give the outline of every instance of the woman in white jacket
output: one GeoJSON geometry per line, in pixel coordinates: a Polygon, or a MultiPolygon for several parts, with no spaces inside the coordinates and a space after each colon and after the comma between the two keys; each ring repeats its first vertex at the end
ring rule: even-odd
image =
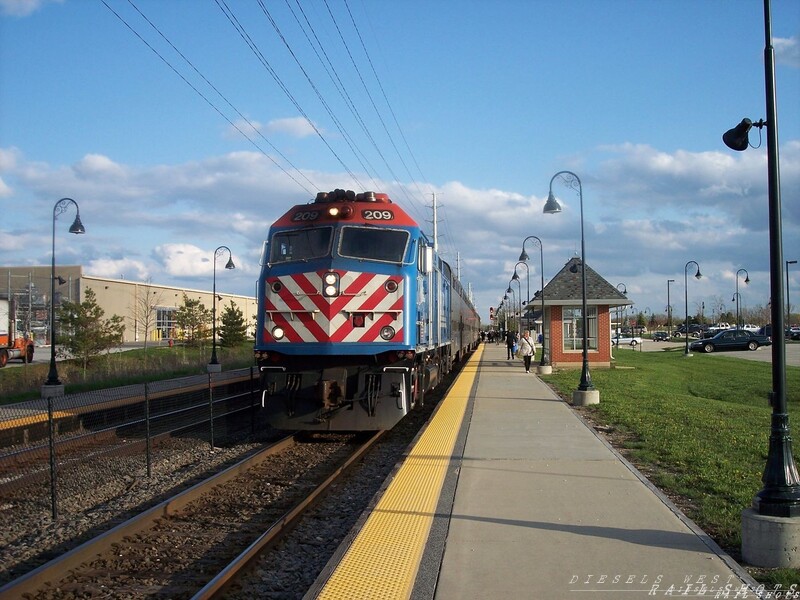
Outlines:
{"type": "Polygon", "coordinates": [[[519,353],[523,359],[526,373],[530,373],[530,369],[532,358],[535,353],[535,343],[531,337],[529,331],[525,331],[522,338],[519,343],[519,353]]]}

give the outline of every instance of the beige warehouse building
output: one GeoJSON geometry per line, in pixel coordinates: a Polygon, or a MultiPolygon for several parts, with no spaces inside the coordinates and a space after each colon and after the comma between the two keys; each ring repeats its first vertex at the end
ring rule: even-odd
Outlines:
{"type": "MultiPolygon", "coordinates": [[[[94,291],[97,303],[102,309],[106,318],[116,315],[123,317],[125,325],[124,343],[145,342],[145,329],[149,341],[158,341],[176,337],[175,326],[175,314],[184,302],[184,293],[188,299],[198,300],[210,311],[213,305],[213,295],[211,291],[198,290],[165,286],[152,283],[98,277],[85,275],[81,266],[65,266],[57,265],[55,301],[58,308],[62,300],[81,302],[88,288],[94,291]],[[148,327],[147,318],[143,315],[145,306],[151,307],[148,327]]],[[[25,266],[21,267],[0,267],[0,297],[16,300],[18,318],[38,343],[49,343],[49,325],[51,266],[25,266]]],[[[233,303],[242,311],[249,335],[255,334],[256,297],[222,293],[217,290],[217,312],[218,322],[225,309],[233,303]]]]}

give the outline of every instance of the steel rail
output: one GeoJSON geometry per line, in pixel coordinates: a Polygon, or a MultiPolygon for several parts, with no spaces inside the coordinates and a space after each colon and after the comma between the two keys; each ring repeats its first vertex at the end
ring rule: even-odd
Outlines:
{"type": "Polygon", "coordinates": [[[100,535],[88,541],[59,557],[0,587],[0,600],[25,597],[27,593],[31,597],[47,583],[53,581],[59,581],[82,564],[111,549],[113,545],[119,543],[126,537],[131,536],[152,526],[157,519],[177,513],[190,503],[216,486],[225,483],[263,461],[268,457],[284,450],[295,444],[295,437],[290,435],[213,476],[197,484],[100,535]]]}
{"type": "Polygon", "coordinates": [[[193,596],[191,600],[208,600],[222,597],[223,591],[249,566],[251,562],[276,543],[295,526],[304,513],[312,507],[320,498],[353,464],[359,460],[382,438],[386,431],[382,430],[376,432],[366,441],[333,473],[304,499],[280,518],[262,534],[245,550],[207,584],[193,596]]]}

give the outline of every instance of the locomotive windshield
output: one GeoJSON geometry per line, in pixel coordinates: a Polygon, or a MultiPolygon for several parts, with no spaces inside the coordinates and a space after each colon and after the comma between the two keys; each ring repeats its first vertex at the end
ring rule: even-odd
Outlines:
{"type": "Polygon", "coordinates": [[[333,231],[331,227],[317,228],[277,232],[273,235],[271,243],[270,260],[271,264],[286,262],[306,260],[328,256],[330,252],[331,240],[333,231]]]}
{"type": "Polygon", "coordinates": [[[382,228],[344,227],[341,231],[339,246],[339,255],[344,257],[389,262],[402,263],[404,258],[409,237],[409,232],[401,230],[395,230],[382,228]]]}

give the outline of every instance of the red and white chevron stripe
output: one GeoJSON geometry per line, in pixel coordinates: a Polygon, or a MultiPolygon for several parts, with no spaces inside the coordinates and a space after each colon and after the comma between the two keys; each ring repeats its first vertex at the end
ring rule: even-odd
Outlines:
{"type": "Polygon", "coordinates": [[[322,295],[323,275],[331,271],[323,271],[300,273],[267,278],[263,338],[265,342],[288,343],[315,342],[360,342],[403,343],[405,335],[403,328],[403,312],[404,282],[403,277],[351,271],[334,271],[340,275],[340,296],[328,298],[322,295]],[[388,324],[397,331],[393,339],[387,341],[380,337],[380,330],[388,324]],[[363,327],[354,327],[353,313],[367,314],[363,327]],[[277,325],[285,330],[285,337],[275,341],[270,331],[277,325]],[[386,284],[392,280],[398,289],[388,292],[386,284]]]}

